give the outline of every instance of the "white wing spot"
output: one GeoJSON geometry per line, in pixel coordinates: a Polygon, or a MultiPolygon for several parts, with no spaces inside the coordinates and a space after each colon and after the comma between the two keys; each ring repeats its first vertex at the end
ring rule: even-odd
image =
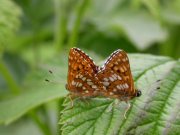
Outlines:
{"type": "Polygon", "coordinates": [[[113,77],[109,77],[109,79],[113,82],[114,81],[113,77]]]}
{"type": "Polygon", "coordinates": [[[109,86],[109,82],[102,82],[104,86],[109,86]]]}
{"type": "Polygon", "coordinates": [[[92,85],[92,89],[93,87],[94,89],[98,87],[96,85],[92,85]]]}
{"type": "Polygon", "coordinates": [[[126,89],[129,88],[129,87],[127,83],[126,83],[122,86],[126,89]]]}
{"type": "Polygon", "coordinates": [[[86,77],[83,77],[82,80],[85,81],[86,79],[86,77]]]}
{"type": "Polygon", "coordinates": [[[119,89],[121,89],[119,85],[115,86],[119,89]]]}
{"type": "Polygon", "coordinates": [[[129,88],[129,85],[127,83],[125,84],[127,89],[129,88]]]}
{"type": "Polygon", "coordinates": [[[107,81],[108,81],[108,78],[105,78],[102,80],[107,81]]]}
{"type": "Polygon", "coordinates": [[[120,85],[121,89],[125,89],[124,88],[123,86],[125,85],[120,85]]]}
{"type": "Polygon", "coordinates": [[[123,79],[119,76],[117,76],[118,78],[118,80],[122,80],[123,79]]]}
{"type": "Polygon", "coordinates": [[[71,84],[74,85],[76,85],[76,82],[73,80],[71,84]]]}
{"type": "Polygon", "coordinates": [[[113,74],[112,76],[114,80],[117,80],[116,74],[113,74]]]}
{"type": "Polygon", "coordinates": [[[80,78],[82,78],[84,76],[80,74],[79,77],[80,78]]]}
{"type": "Polygon", "coordinates": [[[116,86],[119,90],[124,89],[123,86],[124,85],[118,85],[116,86]]]}
{"type": "Polygon", "coordinates": [[[76,84],[76,87],[78,87],[79,83],[78,81],[76,84]]]}
{"type": "Polygon", "coordinates": [[[75,78],[78,78],[79,76],[80,75],[76,75],[75,78]]]}
{"type": "Polygon", "coordinates": [[[89,93],[88,89],[87,91],[86,89],[85,93],[89,93]]]}
{"type": "Polygon", "coordinates": [[[92,81],[90,80],[92,79],[87,79],[88,82],[92,81]]]}
{"type": "Polygon", "coordinates": [[[113,75],[117,78],[119,76],[116,74],[113,75]]]}
{"type": "Polygon", "coordinates": [[[125,89],[124,84],[122,84],[122,88],[125,89]]]}
{"type": "Polygon", "coordinates": [[[93,82],[87,82],[88,85],[93,85],[93,82]]]}
{"type": "Polygon", "coordinates": [[[82,83],[80,83],[79,82],[78,87],[82,87],[82,83]]]}

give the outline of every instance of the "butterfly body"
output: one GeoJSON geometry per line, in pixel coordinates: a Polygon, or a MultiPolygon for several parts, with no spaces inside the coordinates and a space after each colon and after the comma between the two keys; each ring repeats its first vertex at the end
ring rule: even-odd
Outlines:
{"type": "Polygon", "coordinates": [[[70,93],[73,97],[92,97],[101,96],[105,97],[118,99],[122,101],[126,101],[126,102],[133,98],[141,95],[140,91],[135,89],[134,86],[134,82],[131,73],[129,61],[127,55],[124,51],[119,49],[110,55],[108,59],[106,61],[103,66],[100,67],[95,65],[95,64],[91,58],[86,54],[84,52],[77,48],[71,48],[69,53],[68,72],[67,83],[66,88],[70,93]]]}

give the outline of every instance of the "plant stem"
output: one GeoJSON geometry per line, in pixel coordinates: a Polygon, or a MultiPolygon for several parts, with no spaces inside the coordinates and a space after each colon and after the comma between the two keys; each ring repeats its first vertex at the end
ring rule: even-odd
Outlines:
{"type": "Polygon", "coordinates": [[[29,115],[34,121],[38,126],[40,128],[44,135],[51,135],[51,132],[48,126],[46,125],[48,124],[43,123],[41,119],[39,118],[35,111],[36,110],[32,110],[28,113],[29,115]]]}
{"type": "Polygon", "coordinates": [[[7,83],[10,89],[13,94],[19,94],[20,92],[20,88],[19,87],[15,81],[13,77],[8,69],[2,59],[1,58],[0,65],[0,71],[7,83]]]}
{"type": "Polygon", "coordinates": [[[78,32],[80,25],[82,19],[85,12],[85,10],[88,4],[89,0],[82,0],[82,2],[79,7],[77,13],[77,14],[74,25],[72,29],[72,31],[69,38],[68,44],[68,48],[72,48],[73,46],[77,44],[78,36],[78,32]]]}
{"type": "Polygon", "coordinates": [[[179,55],[178,49],[180,42],[178,34],[180,31],[180,27],[172,27],[170,30],[170,34],[168,35],[170,35],[163,45],[160,46],[160,54],[163,55],[172,56],[170,57],[178,58],[179,56],[179,55]]]}
{"type": "Polygon", "coordinates": [[[70,3],[64,0],[54,0],[55,14],[55,30],[54,34],[55,48],[58,52],[61,51],[62,47],[64,43],[65,38],[67,34],[67,25],[69,13],[70,11],[69,12],[70,8],[68,11],[68,4],[70,3]]]}

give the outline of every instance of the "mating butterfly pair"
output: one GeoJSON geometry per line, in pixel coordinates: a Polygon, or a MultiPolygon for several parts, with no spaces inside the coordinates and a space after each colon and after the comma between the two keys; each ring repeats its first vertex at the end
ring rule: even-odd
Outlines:
{"type": "Polygon", "coordinates": [[[73,97],[84,97],[82,98],[91,97],[101,96],[105,97],[118,99],[121,101],[126,101],[126,102],[135,97],[139,97],[141,95],[141,91],[136,89],[135,89],[130,67],[129,61],[127,55],[125,51],[119,49],[111,54],[109,57],[101,67],[97,66],[89,56],[79,49],[77,48],[71,48],[69,53],[68,72],[68,76],[67,80],[66,89],[70,92],[70,96],[73,97]]]}

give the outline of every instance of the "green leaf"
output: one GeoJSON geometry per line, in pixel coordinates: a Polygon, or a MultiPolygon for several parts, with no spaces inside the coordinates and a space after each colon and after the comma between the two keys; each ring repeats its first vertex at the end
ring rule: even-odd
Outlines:
{"type": "Polygon", "coordinates": [[[166,5],[162,10],[162,16],[164,20],[165,21],[171,24],[176,25],[178,26],[180,23],[180,16],[179,18],[180,14],[180,1],[178,0],[173,0],[175,1],[171,2],[170,1],[166,3],[166,5]]]}
{"type": "Polygon", "coordinates": [[[7,126],[8,125],[1,125],[0,128],[0,133],[3,135],[23,135],[27,134],[27,135],[31,132],[34,135],[42,135],[42,134],[38,128],[37,127],[32,120],[28,119],[24,119],[22,120],[21,120],[7,126]]]}
{"type": "Polygon", "coordinates": [[[31,90],[28,90],[28,91],[16,97],[0,103],[0,109],[1,107],[0,116],[0,123],[8,124],[14,121],[30,110],[40,105],[49,101],[54,100],[66,95],[66,92],[64,86],[57,84],[47,84],[45,81],[44,86],[31,90]]]}
{"type": "Polygon", "coordinates": [[[10,36],[11,37],[12,37],[18,28],[20,24],[20,19],[21,11],[19,7],[11,0],[6,0],[4,1],[0,1],[0,17],[1,15],[0,20],[0,43],[1,45],[5,45],[5,44],[9,43],[10,36]]]}
{"type": "Polygon", "coordinates": [[[159,13],[160,9],[160,2],[155,0],[147,1],[149,0],[141,0],[142,3],[148,8],[151,13],[152,14],[157,17],[159,18],[160,12],[159,13]]]}
{"type": "Polygon", "coordinates": [[[179,134],[180,122],[180,108],[179,106],[180,102],[179,98],[180,94],[179,88],[180,90],[180,61],[175,61],[170,58],[150,55],[131,54],[130,56],[129,54],[131,67],[135,82],[137,88],[142,90],[142,96],[134,99],[130,101],[131,107],[128,111],[126,115],[127,119],[124,118],[124,113],[127,106],[126,102],[121,102],[117,105],[111,105],[117,101],[104,98],[93,98],[85,100],[84,102],[79,99],[75,99],[73,108],[71,108],[71,104],[69,100],[67,100],[64,103],[65,109],[61,113],[60,124],[62,125],[60,130],[62,135],[111,135],[116,134],[114,135],[131,134],[135,135],[144,134],[150,135],[155,134],[179,134]],[[162,81],[156,81],[160,79],[162,81]],[[160,87],[160,89],[156,88],[160,87]]]}
{"type": "Polygon", "coordinates": [[[30,110],[41,105],[42,104],[46,103],[52,100],[58,99],[61,97],[65,96],[67,93],[64,86],[66,81],[62,82],[57,82],[66,78],[67,69],[66,68],[66,62],[62,60],[57,59],[57,61],[50,60],[52,61],[46,64],[39,63],[39,69],[29,74],[29,75],[25,80],[21,88],[23,92],[20,95],[13,97],[10,100],[9,98],[5,100],[0,103],[0,124],[8,124],[16,120],[25,114],[30,110]],[[47,71],[50,70],[54,71],[54,74],[51,74],[47,71]],[[46,82],[45,79],[49,79],[50,81],[51,82],[46,82]]]}
{"type": "MultiPolygon", "coordinates": [[[[123,36],[128,38],[135,46],[137,48],[140,50],[144,50],[151,46],[152,44],[156,42],[160,42],[164,41],[167,37],[167,33],[168,34],[166,29],[162,27],[161,22],[154,18],[155,17],[151,14],[150,14],[143,9],[134,9],[128,5],[132,2],[128,2],[124,5],[123,2],[118,0],[114,0],[113,2],[99,0],[97,3],[97,1],[93,1],[87,13],[87,20],[88,18],[90,22],[96,26],[98,30],[108,35],[119,35],[119,37],[123,36]],[[101,8],[102,4],[102,3],[106,3],[103,8],[101,8]]],[[[144,1],[143,3],[146,5],[155,16],[159,16],[158,2],[157,4],[155,0],[154,2],[150,2],[144,1]],[[156,5],[156,7],[153,6],[156,5]]]]}

